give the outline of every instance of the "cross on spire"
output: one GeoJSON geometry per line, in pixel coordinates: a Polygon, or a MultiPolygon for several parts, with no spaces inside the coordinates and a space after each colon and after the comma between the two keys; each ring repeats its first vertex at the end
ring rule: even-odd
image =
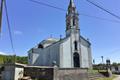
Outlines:
{"type": "Polygon", "coordinates": [[[70,7],[75,7],[74,0],[70,0],[69,8],[70,7]]]}

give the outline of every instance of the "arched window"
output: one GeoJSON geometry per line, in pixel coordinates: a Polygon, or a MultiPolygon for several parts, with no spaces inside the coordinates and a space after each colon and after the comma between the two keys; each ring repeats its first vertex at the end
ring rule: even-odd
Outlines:
{"type": "Polygon", "coordinates": [[[77,45],[78,47],[77,42],[78,41],[75,41],[74,44],[75,50],[78,50],[77,45]]]}
{"type": "Polygon", "coordinates": [[[76,20],[74,18],[73,20],[73,26],[77,25],[76,24],[76,20]]]}
{"type": "Polygon", "coordinates": [[[40,44],[39,43],[38,48],[43,48],[43,46],[44,45],[40,44]]]}

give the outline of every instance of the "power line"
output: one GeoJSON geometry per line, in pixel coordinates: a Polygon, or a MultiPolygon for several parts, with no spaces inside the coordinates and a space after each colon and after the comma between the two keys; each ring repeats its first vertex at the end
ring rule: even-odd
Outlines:
{"type": "Polygon", "coordinates": [[[117,18],[118,19],[120,19],[120,16],[117,15],[113,13],[99,5],[98,5],[93,2],[89,0],[85,0],[87,1],[100,9],[104,11],[117,18]]]}
{"type": "MultiPolygon", "coordinates": [[[[1,33],[2,25],[2,19],[3,7],[3,2],[5,1],[1,0],[0,11],[0,33],[1,33]]],[[[1,35],[1,34],[0,34],[0,35],[1,35]]]]}
{"type": "MultiPolygon", "coordinates": [[[[54,6],[50,4],[48,4],[38,1],[32,0],[28,0],[30,1],[41,5],[49,7],[62,11],[66,12],[66,10],[62,8],[54,6]]],[[[108,21],[118,23],[120,23],[120,21],[107,19],[105,18],[94,16],[86,14],[84,14],[80,13],[81,16],[84,16],[96,19],[108,21]]]]}
{"type": "Polygon", "coordinates": [[[8,13],[7,5],[6,4],[6,0],[4,0],[4,3],[6,14],[7,21],[9,34],[11,45],[11,46],[13,53],[15,53],[15,49],[14,48],[12,35],[11,30],[9,18],[8,13]]]}
{"type": "Polygon", "coordinates": [[[120,23],[120,21],[108,19],[100,17],[90,15],[84,14],[80,14],[80,15],[92,18],[100,20],[103,20],[111,22],[120,23]]]}
{"type": "Polygon", "coordinates": [[[57,9],[63,11],[67,11],[65,9],[58,7],[51,5],[45,3],[38,1],[40,2],[33,0],[29,0],[32,2],[40,4],[46,6],[57,9]]]}

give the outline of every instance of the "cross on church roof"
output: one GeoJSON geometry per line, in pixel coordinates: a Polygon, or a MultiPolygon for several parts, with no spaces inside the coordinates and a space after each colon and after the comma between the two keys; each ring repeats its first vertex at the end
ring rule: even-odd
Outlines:
{"type": "Polygon", "coordinates": [[[69,6],[71,7],[75,7],[74,0],[70,0],[70,2],[69,6]]]}

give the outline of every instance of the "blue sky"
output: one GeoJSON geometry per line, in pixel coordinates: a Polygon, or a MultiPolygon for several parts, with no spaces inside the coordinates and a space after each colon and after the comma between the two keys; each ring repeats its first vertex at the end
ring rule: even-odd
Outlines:
{"type": "MultiPolygon", "coordinates": [[[[7,2],[7,4],[9,16],[11,28],[13,39],[15,51],[17,55],[21,55],[22,56],[27,55],[27,51],[41,41],[41,40],[49,38],[51,34],[54,38],[59,38],[59,35],[63,35],[64,38],[65,32],[65,16],[66,12],[57,10],[52,8],[48,7],[38,4],[31,2],[28,0],[6,0],[7,2]]],[[[112,16],[98,8],[89,3],[85,0],[75,0],[75,2],[77,9],[80,14],[86,14],[88,15],[95,16],[112,20],[117,20],[118,22],[119,23],[104,20],[100,20],[98,19],[85,16],[81,15],[79,17],[80,21],[79,19],[81,34],[81,35],[85,37],[85,38],[89,38],[92,44],[92,49],[93,59],[95,59],[97,64],[101,62],[101,56],[104,56],[105,59],[109,58],[113,61],[111,62],[120,62],[120,36],[119,38],[120,30],[120,20],[112,16]]],[[[0,53],[13,54],[10,43],[7,25],[6,20],[5,11],[3,11],[3,15],[2,32],[2,36],[0,39],[0,53]]],[[[119,6],[120,1],[119,0],[113,1],[115,0],[92,0],[105,8],[119,16],[120,16],[120,4],[119,6]]],[[[67,11],[68,3],[69,5],[69,0],[36,0],[39,1],[44,2],[58,7],[63,8],[67,11]]]]}

